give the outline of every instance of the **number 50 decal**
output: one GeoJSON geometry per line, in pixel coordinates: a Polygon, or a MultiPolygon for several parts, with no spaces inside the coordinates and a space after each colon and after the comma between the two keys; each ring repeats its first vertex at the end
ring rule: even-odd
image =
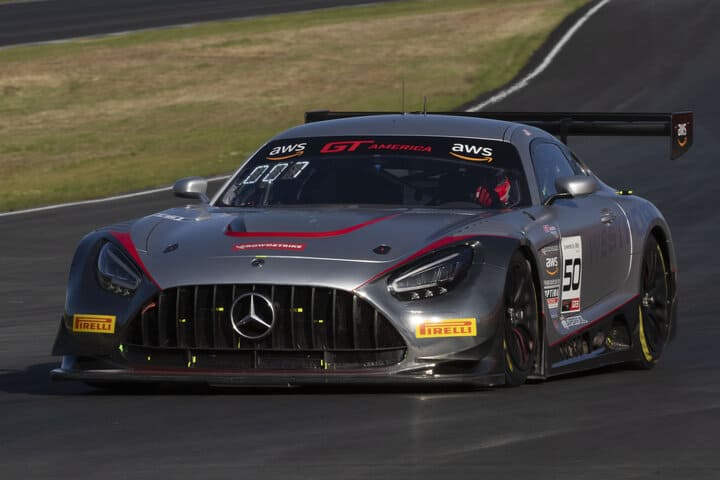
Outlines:
{"type": "Polygon", "coordinates": [[[581,268],[582,261],[579,257],[574,259],[566,259],[564,263],[563,292],[574,290],[579,290],[581,281],[581,268]]]}
{"type": "Polygon", "coordinates": [[[563,258],[563,275],[561,299],[561,313],[567,313],[576,312],[580,311],[581,300],[582,266],[582,240],[580,236],[561,238],[561,247],[563,258]]]}

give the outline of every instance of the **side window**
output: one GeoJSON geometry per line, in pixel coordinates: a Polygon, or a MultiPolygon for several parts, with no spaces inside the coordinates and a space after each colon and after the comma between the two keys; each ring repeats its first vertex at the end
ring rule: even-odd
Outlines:
{"type": "Polygon", "coordinates": [[[562,150],[552,143],[542,142],[535,142],[532,146],[531,153],[536,177],[541,198],[543,200],[556,192],[555,182],[557,178],[576,175],[580,172],[575,171],[570,163],[563,153],[562,150]]]}

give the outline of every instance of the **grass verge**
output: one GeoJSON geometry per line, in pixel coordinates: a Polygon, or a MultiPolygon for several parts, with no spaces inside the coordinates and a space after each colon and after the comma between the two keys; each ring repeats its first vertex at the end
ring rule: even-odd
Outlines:
{"type": "Polygon", "coordinates": [[[228,173],[270,136],[302,121],[303,111],[313,109],[384,110],[401,109],[401,84],[405,83],[405,110],[419,110],[426,95],[431,110],[451,109],[511,80],[560,21],[588,0],[414,0],[381,5],[344,8],[142,32],[120,36],[0,50],[0,211],[103,196],[171,183],[181,176],[228,173]]]}

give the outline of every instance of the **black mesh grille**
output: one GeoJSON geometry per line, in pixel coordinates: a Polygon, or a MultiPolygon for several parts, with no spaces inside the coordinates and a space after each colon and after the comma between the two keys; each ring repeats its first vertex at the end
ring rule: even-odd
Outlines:
{"type": "Polygon", "coordinates": [[[143,360],[157,366],[157,362],[201,367],[224,368],[301,368],[364,368],[385,366],[397,363],[404,358],[406,346],[402,338],[383,315],[364,300],[349,292],[326,288],[297,286],[243,285],[201,285],[167,289],[146,305],[139,315],[131,321],[126,341],[128,358],[143,360]],[[233,329],[231,321],[231,308],[235,299],[248,292],[257,292],[271,300],[275,311],[275,322],[270,335],[258,340],[250,340],[241,336],[233,329]]]}

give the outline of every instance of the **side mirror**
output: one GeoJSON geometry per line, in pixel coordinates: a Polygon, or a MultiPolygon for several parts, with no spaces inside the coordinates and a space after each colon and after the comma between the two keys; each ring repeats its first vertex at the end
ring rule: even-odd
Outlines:
{"type": "Polygon", "coordinates": [[[556,193],[548,197],[543,203],[544,205],[548,206],[552,204],[555,200],[563,198],[572,198],[593,193],[598,190],[599,186],[595,178],[591,176],[581,176],[575,176],[563,177],[556,179],[555,185],[556,187],[556,193]]]}
{"type": "Polygon", "coordinates": [[[173,187],[173,193],[176,197],[185,198],[198,199],[205,203],[209,203],[209,199],[206,194],[208,181],[206,179],[199,177],[189,177],[176,181],[173,187]]]}

